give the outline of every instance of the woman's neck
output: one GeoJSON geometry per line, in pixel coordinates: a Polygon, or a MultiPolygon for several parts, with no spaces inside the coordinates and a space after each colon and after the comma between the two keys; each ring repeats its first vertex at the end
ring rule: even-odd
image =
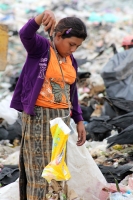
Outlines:
{"type": "Polygon", "coordinates": [[[58,52],[57,55],[59,59],[59,61],[66,62],[66,58],[61,56],[58,52]]]}
{"type": "Polygon", "coordinates": [[[50,44],[52,48],[56,51],[56,54],[58,58],[60,65],[62,62],[66,62],[66,58],[61,56],[57,50],[55,46],[54,42],[51,42],[50,40],[50,44]]]}

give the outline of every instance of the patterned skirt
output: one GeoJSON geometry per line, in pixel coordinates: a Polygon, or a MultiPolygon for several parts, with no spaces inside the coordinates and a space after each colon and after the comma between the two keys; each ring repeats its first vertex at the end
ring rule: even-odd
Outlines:
{"type": "MultiPolygon", "coordinates": [[[[53,119],[57,117],[62,117],[67,116],[69,112],[68,109],[52,109],[35,106],[34,110],[35,114],[35,116],[31,116],[24,113],[23,112],[22,121],[22,137],[20,153],[20,177],[19,181],[20,187],[20,200],[47,200],[46,195],[48,192],[48,185],[47,181],[43,178],[41,177],[44,167],[49,164],[51,158],[52,146],[52,137],[50,131],[50,125],[49,120],[53,119]]],[[[69,126],[70,118],[64,118],[64,122],[69,126]]],[[[55,199],[59,199],[61,198],[57,198],[55,199]]]]}

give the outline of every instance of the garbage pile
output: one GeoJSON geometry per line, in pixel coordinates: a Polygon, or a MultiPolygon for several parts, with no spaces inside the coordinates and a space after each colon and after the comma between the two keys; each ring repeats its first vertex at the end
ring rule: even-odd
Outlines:
{"type": "MultiPolygon", "coordinates": [[[[8,26],[8,48],[7,65],[5,71],[0,71],[0,165],[1,171],[5,169],[5,175],[15,173],[15,179],[11,179],[13,183],[18,177],[18,162],[19,148],[21,140],[21,114],[13,109],[9,108],[11,98],[16,84],[22,69],[26,57],[26,53],[20,41],[18,33],[21,27],[31,18],[47,9],[53,10],[55,14],[57,21],[62,18],[68,16],[76,16],[81,18],[86,24],[89,36],[83,43],[83,44],[74,54],[79,66],[77,81],[79,100],[83,113],[84,122],[87,134],[85,145],[109,184],[115,183],[115,179],[126,188],[129,184],[128,190],[132,193],[133,189],[130,183],[133,178],[132,175],[133,166],[132,161],[132,154],[133,140],[132,135],[133,125],[132,121],[133,113],[132,91],[132,76],[132,59],[128,66],[121,63],[126,63],[124,58],[128,58],[128,54],[132,54],[132,50],[124,52],[121,45],[122,41],[125,36],[133,34],[133,19],[132,15],[133,9],[132,0],[123,1],[119,0],[106,1],[96,0],[85,0],[81,1],[77,0],[48,0],[15,0],[1,0],[0,5],[0,24],[8,26]],[[114,73],[117,82],[119,87],[114,86],[109,77],[114,77],[114,73]],[[116,63],[115,68],[108,68],[111,62],[116,63]],[[119,63],[113,61],[120,55],[119,63]],[[125,90],[122,96],[123,87],[125,90]]],[[[49,37],[43,30],[42,25],[37,32],[43,36],[49,37]]],[[[116,192],[116,186],[111,191],[111,185],[105,189],[109,192],[116,192]]],[[[110,199],[116,199],[110,195],[110,199]]],[[[128,191],[125,189],[124,192],[128,191]]],[[[9,180],[8,185],[11,180],[9,180]]]]}

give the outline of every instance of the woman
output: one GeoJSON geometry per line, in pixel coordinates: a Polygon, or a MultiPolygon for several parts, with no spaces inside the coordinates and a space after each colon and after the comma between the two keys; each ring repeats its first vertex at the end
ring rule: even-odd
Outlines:
{"type": "MultiPolygon", "coordinates": [[[[76,84],[77,63],[72,54],[80,46],[87,36],[85,25],[80,19],[73,17],[63,18],[55,27],[55,17],[52,11],[44,11],[43,13],[28,21],[20,31],[20,38],[28,54],[21,74],[16,87],[14,93],[11,103],[11,107],[23,112],[23,119],[22,117],[23,125],[22,127],[23,131],[23,135],[21,144],[20,159],[20,200],[39,200],[50,199],[46,180],[41,177],[42,172],[44,168],[50,161],[52,145],[52,139],[49,127],[49,120],[60,117],[70,116],[70,101],[72,105],[71,109],[72,111],[71,116],[77,125],[78,136],[77,145],[80,146],[84,144],[86,137],[86,135],[83,123],[82,113],[78,103],[76,84]],[[36,33],[42,23],[45,27],[45,31],[50,30],[50,36],[54,35],[52,42],[41,36],[36,33]]],[[[65,123],[69,124],[70,117],[64,118],[65,123]]],[[[54,190],[54,194],[59,192],[54,190]]],[[[56,199],[60,199],[59,194],[56,199]]]]}

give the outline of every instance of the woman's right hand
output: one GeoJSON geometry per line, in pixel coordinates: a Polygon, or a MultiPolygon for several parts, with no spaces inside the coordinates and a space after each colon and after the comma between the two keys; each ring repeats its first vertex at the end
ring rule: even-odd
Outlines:
{"type": "Polygon", "coordinates": [[[52,34],[53,34],[56,22],[56,20],[53,12],[49,10],[48,10],[44,11],[43,15],[44,13],[42,20],[42,25],[45,26],[45,31],[48,31],[50,28],[50,36],[52,36],[52,34]]]}

